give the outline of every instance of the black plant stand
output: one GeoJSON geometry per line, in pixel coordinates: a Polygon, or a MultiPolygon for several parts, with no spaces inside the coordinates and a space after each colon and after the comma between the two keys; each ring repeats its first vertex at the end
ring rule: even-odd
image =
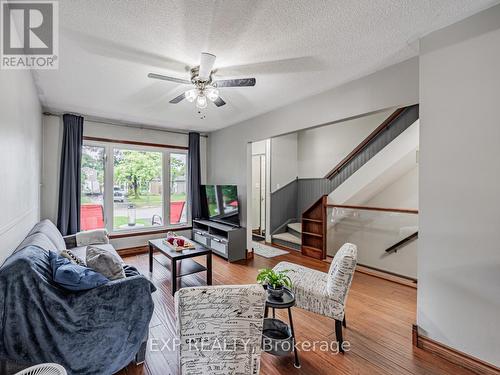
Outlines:
{"type": "Polygon", "coordinates": [[[294,293],[285,288],[282,298],[278,299],[271,296],[268,291],[266,300],[265,311],[265,317],[268,318],[269,309],[272,308],[272,317],[275,318],[275,309],[288,309],[288,317],[291,334],[293,343],[294,361],[294,365],[297,369],[301,367],[296,346],[296,342],[295,337],[293,323],[291,308],[295,305],[295,298],[294,293]]]}

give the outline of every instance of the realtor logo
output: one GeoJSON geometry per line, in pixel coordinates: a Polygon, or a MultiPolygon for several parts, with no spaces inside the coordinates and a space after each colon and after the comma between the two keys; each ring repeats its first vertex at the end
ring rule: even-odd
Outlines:
{"type": "Polygon", "coordinates": [[[0,19],[1,25],[0,65],[0,69],[58,69],[58,1],[45,1],[1,0],[0,5],[0,19]]]}

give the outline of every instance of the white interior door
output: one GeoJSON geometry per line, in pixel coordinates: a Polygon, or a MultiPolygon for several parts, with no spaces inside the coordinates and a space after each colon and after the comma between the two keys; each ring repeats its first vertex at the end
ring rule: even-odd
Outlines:
{"type": "Polygon", "coordinates": [[[252,155],[252,230],[260,230],[261,212],[261,164],[260,155],[252,155]]]}
{"type": "Polygon", "coordinates": [[[260,234],[262,235],[265,230],[266,226],[266,155],[260,155],[260,200],[259,204],[260,208],[259,207],[260,213],[260,234]]]}

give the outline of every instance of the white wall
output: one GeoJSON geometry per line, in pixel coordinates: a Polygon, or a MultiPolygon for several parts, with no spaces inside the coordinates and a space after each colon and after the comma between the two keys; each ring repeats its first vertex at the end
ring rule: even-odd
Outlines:
{"type": "MultiPolygon", "coordinates": [[[[57,213],[59,182],[59,171],[62,135],[62,119],[57,116],[51,116],[43,115],[43,162],[42,185],[42,194],[41,217],[50,219],[56,223],[57,218],[57,213]]],[[[157,130],[144,129],[128,126],[123,126],[90,121],[84,121],[84,136],[88,136],[111,139],[183,146],[188,146],[188,136],[184,134],[175,133],[157,130]]],[[[147,243],[148,237],[131,237],[121,241],[115,240],[117,247],[122,248],[141,246],[147,243]]],[[[202,183],[206,183],[206,148],[207,142],[205,137],[201,137],[200,142],[201,165],[202,175],[202,183]]]]}
{"type": "Polygon", "coordinates": [[[208,182],[216,184],[221,183],[230,183],[238,185],[239,193],[242,209],[242,225],[246,225],[247,219],[247,185],[251,184],[250,162],[251,156],[251,148],[247,143],[296,131],[355,117],[380,110],[418,103],[418,59],[414,58],[359,79],[340,86],[328,91],[223,129],[210,133],[208,152],[209,167],[208,172],[208,182]]]}
{"type": "Polygon", "coordinates": [[[30,71],[0,70],[0,195],[0,205],[2,213],[0,217],[0,264],[9,256],[33,226],[39,220],[41,169],[41,109],[32,77],[30,71]]]}
{"type": "Polygon", "coordinates": [[[362,205],[372,207],[383,207],[403,209],[414,209],[418,210],[418,167],[416,163],[413,168],[394,182],[378,193],[366,201],[361,203],[362,205]]]}
{"type": "Polygon", "coordinates": [[[387,119],[394,110],[392,109],[369,115],[338,123],[298,132],[298,178],[323,178],[327,174],[374,130],[385,120],[387,119]]]}
{"type": "Polygon", "coordinates": [[[420,115],[421,125],[419,173],[420,181],[420,229],[418,263],[418,287],[417,323],[425,335],[458,350],[495,365],[500,366],[500,177],[500,120],[498,108],[500,97],[500,6],[496,6],[424,38],[421,42],[420,73],[420,115]]]}
{"type": "Polygon", "coordinates": [[[298,174],[298,133],[293,133],[271,139],[271,192],[275,191],[297,178],[298,174]]]}
{"type": "Polygon", "coordinates": [[[50,219],[53,223],[57,223],[58,196],[59,186],[59,175],[62,141],[62,134],[63,136],[61,121],[59,117],[43,115],[42,121],[43,131],[42,130],[43,146],[42,181],[41,196],[41,218],[46,219],[50,219]]]}

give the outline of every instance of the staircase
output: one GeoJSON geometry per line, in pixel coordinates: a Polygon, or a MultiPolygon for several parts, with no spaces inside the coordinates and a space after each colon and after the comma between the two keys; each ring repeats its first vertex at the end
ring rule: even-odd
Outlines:
{"type": "Polygon", "coordinates": [[[278,233],[272,235],[272,243],[294,250],[299,251],[301,250],[302,238],[302,230],[300,222],[291,222],[286,225],[284,232],[278,233]]]}
{"type": "Polygon", "coordinates": [[[419,108],[418,104],[408,107],[400,108],[394,112],[333,169],[324,178],[310,179],[297,179],[271,194],[271,223],[272,243],[300,251],[305,255],[319,259],[326,259],[326,218],[327,196],[340,186],[365,164],[419,119],[419,108]],[[301,218],[301,223],[297,223],[297,218],[301,218]]]}

